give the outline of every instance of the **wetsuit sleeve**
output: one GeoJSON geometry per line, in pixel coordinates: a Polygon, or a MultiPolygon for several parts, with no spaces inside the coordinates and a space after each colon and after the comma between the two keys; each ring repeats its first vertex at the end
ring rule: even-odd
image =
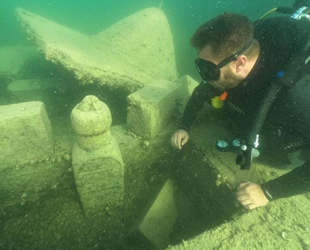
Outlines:
{"type": "Polygon", "coordinates": [[[262,184],[261,183],[261,187],[265,195],[269,201],[301,194],[308,192],[310,192],[310,160],[303,164],[303,165],[280,177],[262,184]]]}
{"type": "Polygon", "coordinates": [[[179,128],[189,132],[191,127],[203,106],[204,104],[209,98],[208,98],[211,94],[212,88],[211,90],[210,85],[202,82],[195,88],[185,108],[179,128]]]}

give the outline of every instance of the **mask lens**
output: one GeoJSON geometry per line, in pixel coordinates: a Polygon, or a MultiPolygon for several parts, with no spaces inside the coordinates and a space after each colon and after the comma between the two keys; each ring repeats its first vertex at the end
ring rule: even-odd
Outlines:
{"type": "Polygon", "coordinates": [[[195,60],[196,68],[203,80],[208,81],[214,81],[218,80],[220,76],[220,72],[216,65],[213,63],[209,61],[199,58],[195,60]]]}

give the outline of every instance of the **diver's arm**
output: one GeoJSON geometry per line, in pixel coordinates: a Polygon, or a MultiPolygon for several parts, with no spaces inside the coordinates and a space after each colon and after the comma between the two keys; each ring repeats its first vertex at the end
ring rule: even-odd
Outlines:
{"type": "MultiPolygon", "coordinates": [[[[310,79],[307,75],[305,77],[295,84],[295,86],[290,89],[286,97],[290,102],[285,106],[286,108],[291,107],[290,111],[293,119],[288,119],[288,121],[291,125],[294,130],[299,132],[303,137],[305,144],[309,144],[310,140],[310,103],[309,99],[310,89],[309,83],[310,79]]],[[[308,192],[310,192],[310,160],[303,164],[303,165],[280,177],[265,183],[261,185],[262,188],[266,196],[269,200],[273,200],[277,199],[296,195],[308,192]]]]}
{"type": "Polygon", "coordinates": [[[190,131],[190,128],[194,122],[203,106],[203,105],[208,99],[211,90],[210,85],[203,82],[201,82],[194,90],[185,108],[181,122],[179,128],[188,132],[190,131]]]}
{"type": "Polygon", "coordinates": [[[288,197],[309,192],[310,192],[310,161],[308,161],[301,166],[295,169],[288,173],[273,180],[267,182],[260,185],[264,193],[268,200],[276,200],[276,199],[288,197]]]}

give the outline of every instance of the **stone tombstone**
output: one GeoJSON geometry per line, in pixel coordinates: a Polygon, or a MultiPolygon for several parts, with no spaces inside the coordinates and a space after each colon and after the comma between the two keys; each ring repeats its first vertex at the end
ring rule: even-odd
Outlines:
{"type": "Polygon", "coordinates": [[[73,110],[71,116],[72,127],[76,134],[77,143],[73,146],[72,157],[73,167],[76,184],[86,215],[90,217],[95,217],[111,209],[110,206],[114,207],[122,204],[124,192],[124,168],[122,158],[118,144],[115,138],[110,134],[110,128],[112,120],[110,111],[107,105],[94,96],[86,96],[73,110]]]}

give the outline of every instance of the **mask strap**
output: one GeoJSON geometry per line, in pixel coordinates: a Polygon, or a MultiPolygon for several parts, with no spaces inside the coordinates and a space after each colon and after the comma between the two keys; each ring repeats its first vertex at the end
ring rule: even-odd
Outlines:
{"type": "Polygon", "coordinates": [[[238,60],[237,59],[238,57],[253,45],[255,41],[255,39],[253,39],[248,43],[246,44],[242,47],[234,54],[230,56],[222,61],[217,65],[217,69],[219,69],[226,65],[232,61],[238,60]]]}

